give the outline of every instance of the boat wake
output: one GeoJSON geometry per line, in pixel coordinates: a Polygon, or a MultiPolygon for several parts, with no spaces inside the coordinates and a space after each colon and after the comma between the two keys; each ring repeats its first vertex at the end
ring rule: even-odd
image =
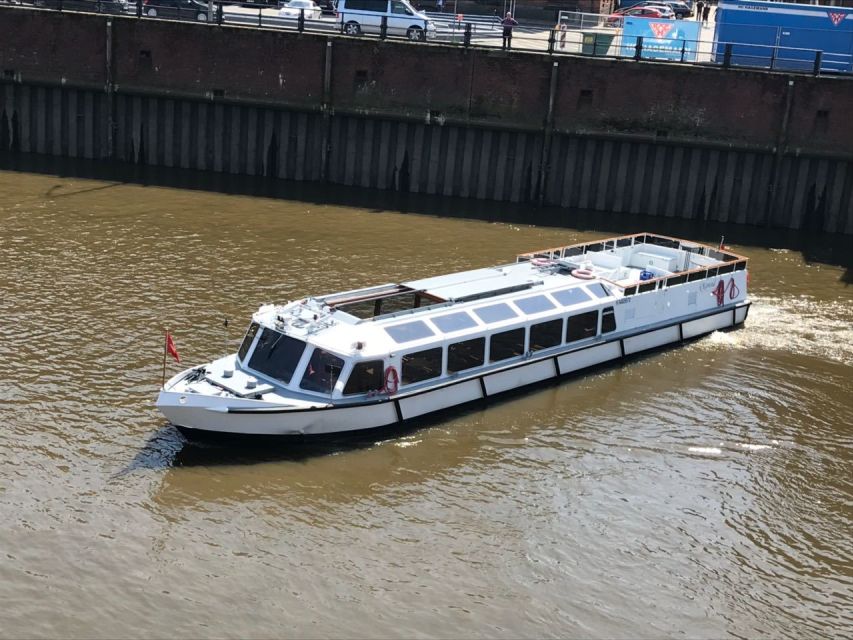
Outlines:
{"type": "Polygon", "coordinates": [[[804,296],[797,298],[765,297],[752,296],[753,303],[743,331],[729,332],[716,332],[695,344],[694,348],[716,350],[720,347],[782,351],[831,360],[847,365],[853,365],[853,301],[820,301],[804,296]]]}

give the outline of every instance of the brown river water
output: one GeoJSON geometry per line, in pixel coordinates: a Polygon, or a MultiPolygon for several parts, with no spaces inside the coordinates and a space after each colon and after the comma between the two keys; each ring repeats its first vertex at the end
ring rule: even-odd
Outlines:
{"type": "Polygon", "coordinates": [[[197,364],[235,349],[251,313],[262,303],[511,261],[518,252],[644,230],[716,242],[720,236],[663,220],[572,218],[561,229],[544,213],[531,224],[505,206],[443,201],[404,213],[351,192],[284,199],[22,172],[0,172],[0,524],[0,638],[457,638],[567,637],[572,638],[848,638],[853,636],[853,301],[850,242],[818,238],[803,246],[758,230],[725,229],[731,250],[750,257],[752,309],[744,329],[712,336],[400,433],[352,443],[311,447],[283,443],[261,449],[189,445],[152,407],[161,378],[163,327],[171,328],[184,363],[197,364]]]}

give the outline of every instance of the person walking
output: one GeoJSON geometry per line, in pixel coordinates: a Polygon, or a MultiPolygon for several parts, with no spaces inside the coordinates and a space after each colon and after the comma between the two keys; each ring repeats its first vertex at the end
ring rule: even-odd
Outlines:
{"type": "Polygon", "coordinates": [[[443,12],[443,10],[444,0],[436,0],[436,11],[439,12],[443,12]]]}
{"type": "Polygon", "coordinates": [[[518,25],[518,23],[513,17],[511,13],[507,12],[505,17],[501,22],[503,29],[502,35],[503,39],[503,48],[506,49],[511,48],[512,33],[513,27],[518,25]]]}
{"type": "Polygon", "coordinates": [[[707,25],[711,8],[709,3],[706,3],[702,11],[702,20],[704,25],[707,25]]]}
{"type": "Polygon", "coordinates": [[[696,9],[695,18],[697,21],[701,21],[702,19],[703,14],[704,4],[701,0],[696,3],[696,9]]]}

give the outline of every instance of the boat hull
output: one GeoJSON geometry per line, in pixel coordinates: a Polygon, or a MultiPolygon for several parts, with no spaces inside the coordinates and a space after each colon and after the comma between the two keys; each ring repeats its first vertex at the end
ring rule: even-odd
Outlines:
{"type": "Polygon", "coordinates": [[[211,406],[209,398],[167,391],[160,391],[157,405],[170,422],[191,438],[204,438],[218,435],[304,437],[353,434],[375,429],[385,429],[401,424],[445,414],[450,410],[539,384],[545,384],[595,367],[691,340],[716,331],[739,327],[746,320],[751,303],[745,302],[702,315],[606,341],[539,358],[531,358],[496,371],[486,372],[473,377],[447,381],[433,388],[349,405],[329,405],[306,408],[283,407],[261,403],[245,403],[235,406],[222,397],[222,404],[211,406]]]}

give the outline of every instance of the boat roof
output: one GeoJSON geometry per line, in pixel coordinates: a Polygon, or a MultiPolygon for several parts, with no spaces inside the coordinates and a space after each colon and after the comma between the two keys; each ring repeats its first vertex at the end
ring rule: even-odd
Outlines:
{"type": "Polygon", "coordinates": [[[587,307],[597,307],[607,301],[666,285],[667,278],[688,278],[689,274],[730,265],[732,270],[741,262],[744,269],[747,259],[717,248],[654,234],[634,234],[594,242],[555,248],[519,255],[513,263],[309,298],[279,306],[268,305],[255,314],[255,321],[334,352],[367,358],[435,343],[445,335],[460,335],[521,325],[540,315],[545,317],[559,309],[581,311],[587,307]],[[675,261],[689,253],[688,268],[675,268],[675,261]],[[632,264],[625,259],[628,255],[639,256],[632,264]]]}

